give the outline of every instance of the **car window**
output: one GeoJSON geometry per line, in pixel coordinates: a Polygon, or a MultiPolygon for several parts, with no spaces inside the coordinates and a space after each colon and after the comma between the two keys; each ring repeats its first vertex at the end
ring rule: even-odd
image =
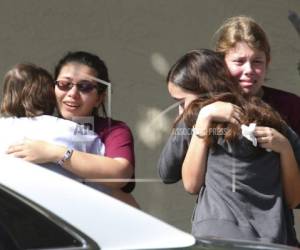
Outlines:
{"type": "Polygon", "coordinates": [[[10,190],[0,185],[0,250],[29,249],[55,249],[59,248],[68,249],[99,249],[95,243],[86,236],[47,211],[39,207],[10,190]]]}

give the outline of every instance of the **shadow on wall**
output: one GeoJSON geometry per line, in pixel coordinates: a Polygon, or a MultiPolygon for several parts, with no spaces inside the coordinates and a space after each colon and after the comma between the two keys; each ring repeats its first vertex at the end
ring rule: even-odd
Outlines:
{"type": "MultiPolygon", "coordinates": [[[[170,133],[170,131],[172,120],[168,116],[168,112],[176,108],[181,102],[174,104],[163,110],[153,107],[145,108],[141,113],[141,117],[137,123],[136,128],[138,139],[141,143],[149,149],[153,149],[162,143],[164,139],[166,134],[170,133]]],[[[159,75],[165,78],[169,70],[170,65],[166,58],[160,53],[156,52],[151,55],[150,60],[153,68],[157,73],[159,75]]]]}
{"type": "Polygon", "coordinates": [[[289,20],[292,24],[300,36],[300,17],[295,11],[291,11],[291,9],[288,13],[288,18],[289,20]]]}
{"type": "MultiPolygon", "coordinates": [[[[291,9],[288,14],[288,18],[290,22],[291,22],[293,26],[296,30],[299,36],[300,36],[300,17],[295,11],[291,11],[291,9]]],[[[300,61],[299,61],[297,66],[299,74],[300,74],[300,61]]]]}

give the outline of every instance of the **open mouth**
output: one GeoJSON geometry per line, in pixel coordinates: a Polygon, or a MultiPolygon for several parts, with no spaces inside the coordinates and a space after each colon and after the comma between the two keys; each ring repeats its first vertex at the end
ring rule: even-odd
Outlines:
{"type": "Polygon", "coordinates": [[[251,87],[257,83],[257,80],[248,80],[244,81],[246,80],[241,80],[240,83],[241,86],[246,88],[250,88],[251,87]]]}
{"type": "Polygon", "coordinates": [[[75,109],[80,107],[80,105],[78,104],[66,102],[64,102],[64,105],[68,107],[68,108],[75,109]]]}

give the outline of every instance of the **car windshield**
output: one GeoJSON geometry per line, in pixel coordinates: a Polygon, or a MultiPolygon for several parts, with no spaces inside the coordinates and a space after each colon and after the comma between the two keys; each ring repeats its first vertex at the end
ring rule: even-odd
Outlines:
{"type": "Polygon", "coordinates": [[[77,249],[87,249],[87,241],[91,241],[87,237],[83,237],[81,233],[76,230],[66,223],[62,221],[54,215],[10,190],[0,184],[0,233],[1,237],[0,244],[0,250],[35,249],[51,248],[54,249],[59,248],[70,249],[68,248],[77,249]]]}

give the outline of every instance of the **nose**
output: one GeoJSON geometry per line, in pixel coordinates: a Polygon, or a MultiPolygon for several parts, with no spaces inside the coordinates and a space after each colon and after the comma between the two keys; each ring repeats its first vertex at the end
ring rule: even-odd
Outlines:
{"type": "Polygon", "coordinates": [[[251,62],[249,61],[245,63],[244,64],[244,73],[247,74],[251,74],[253,71],[253,66],[251,62]]]}
{"type": "Polygon", "coordinates": [[[77,85],[73,85],[72,87],[67,93],[68,96],[72,96],[72,97],[80,95],[79,94],[79,92],[76,86],[77,85]]]}

